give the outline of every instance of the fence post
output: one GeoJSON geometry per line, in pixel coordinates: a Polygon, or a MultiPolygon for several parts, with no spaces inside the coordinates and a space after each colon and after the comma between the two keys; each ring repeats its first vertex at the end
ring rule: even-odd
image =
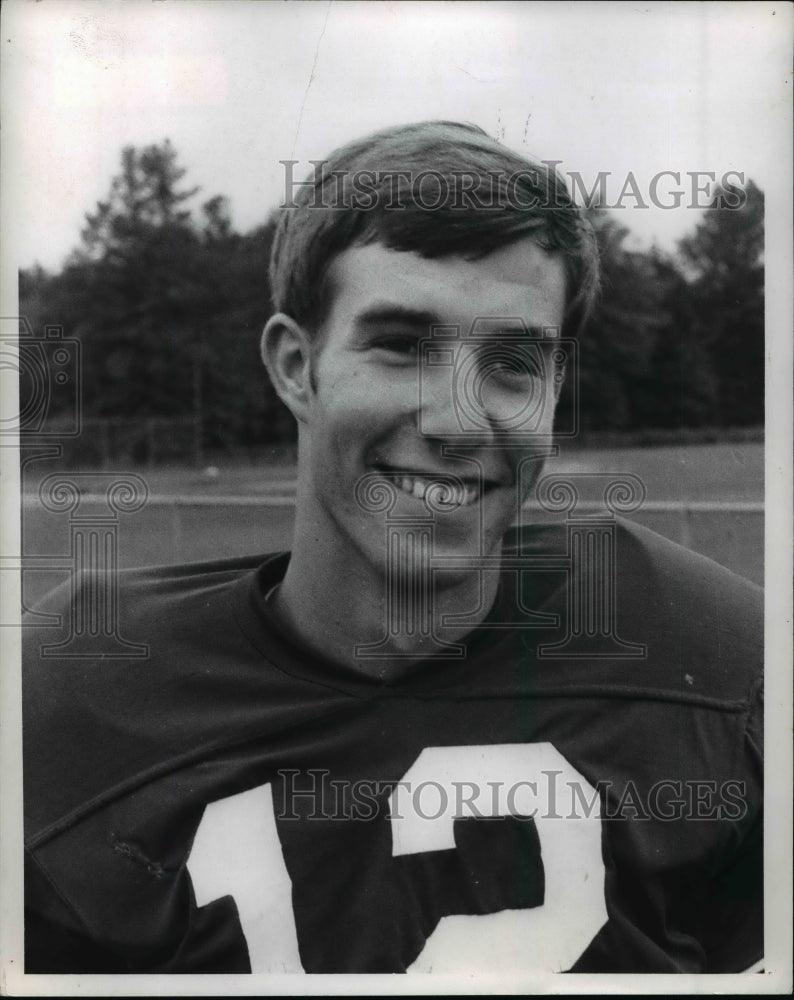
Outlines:
{"type": "Polygon", "coordinates": [[[147,418],[145,422],[146,436],[146,466],[151,469],[155,463],[155,441],[154,422],[152,418],[147,418]]]}
{"type": "Polygon", "coordinates": [[[692,539],[691,510],[689,503],[683,502],[680,509],[681,515],[681,544],[687,548],[692,548],[692,539]]]}
{"type": "Polygon", "coordinates": [[[101,420],[99,425],[100,435],[101,464],[103,469],[109,468],[111,461],[111,454],[109,430],[109,424],[107,420],[101,420]]]}
{"type": "Polygon", "coordinates": [[[203,407],[202,390],[202,376],[200,355],[195,354],[193,362],[193,447],[194,461],[196,468],[201,468],[203,464],[203,437],[202,414],[203,407]]]}

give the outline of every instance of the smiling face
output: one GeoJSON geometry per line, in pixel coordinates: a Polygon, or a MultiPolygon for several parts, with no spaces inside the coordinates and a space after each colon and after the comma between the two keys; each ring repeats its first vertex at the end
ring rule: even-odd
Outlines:
{"type": "Polygon", "coordinates": [[[350,565],[358,561],[382,574],[386,566],[385,514],[366,509],[355,496],[364,476],[370,483],[387,482],[397,498],[390,517],[427,518],[426,500],[434,499],[434,555],[499,555],[503,535],[516,518],[520,491],[525,497],[540,472],[541,461],[519,469],[528,452],[527,429],[547,437],[552,430],[556,390],[548,368],[549,345],[518,335],[522,324],[531,331],[562,326],[566,281],[562,262],[525,238],[474,262],[457,257],[430,259],[375,244],[348,249],[333,261],[329,273],[334,302],[318,335],[319,345],[314,362],[314,384],[301,425],[301,483],[303,507],[321,550],[350,565]],[[423,348],[435,325],[461,331],[423,348]],[[537,361],[544,350],[547,364],[537,361]]]}

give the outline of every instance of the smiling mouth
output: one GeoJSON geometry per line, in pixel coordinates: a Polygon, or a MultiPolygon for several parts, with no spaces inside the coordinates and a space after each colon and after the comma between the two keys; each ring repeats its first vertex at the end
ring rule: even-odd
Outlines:
{"type": "Polygon", "coordinates": [[[431,490],[434,505],[438,508],[447,507],[451,510],[461,507],[471,506],[478,502],[484,494],[498,484],[486,481],[483,488],[478,482],[462,479],[457,475],[449,473],[406,473],[378,464],[374,469],[402,492],[418,500],[424,501],[426,494],[431,490]]]}

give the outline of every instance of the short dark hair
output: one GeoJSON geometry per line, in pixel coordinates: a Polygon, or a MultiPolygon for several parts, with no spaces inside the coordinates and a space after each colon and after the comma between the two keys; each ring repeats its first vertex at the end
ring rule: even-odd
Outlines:
{"type": "Polygon", "coordinates": [[[428,258],[457,255],[474,260],[521,238],[530,236],[543,250],[562,253],[566,274],[565,329],[577,333],[592,307],[598,288],[598,254],[592,226],[574,202],[564,181],[552,165],[531,160],[504,147],[475,125],[444,121],[431,121],[386,128],[335,150],[326,160],[316,162],[314,174],[304,184],[294,184],[294,194],[280,207],[270,262],[270,280],[275,309],[288,314],[313,334],[328,315],[333,295],[327,279],[330,262],[347,248],[378,242],[394,250],[413,251],[428,258]],[[435,196],[428,205],[426,180],[434,181],[435,196]]]}

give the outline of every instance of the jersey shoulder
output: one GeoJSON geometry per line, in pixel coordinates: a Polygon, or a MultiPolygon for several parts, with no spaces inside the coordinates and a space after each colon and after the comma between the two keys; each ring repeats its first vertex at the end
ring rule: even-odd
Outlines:
{"type": "Polygon", "coordinates": [[[23,627],[23,729],[27,831],[35,834],[127,786],[223,744],[234,736],[243,740],[249,728],[280,725],[286,680],[254,649],[237,624],[236,607],[246,598],[255,569],[268,557],[261,557],[123,571],[110,581],[105,575],[85,573],[64,585],[43,602],[42,609],[61,620],[59,627],[23,627]]]}
{"type": "Polygon", "coordinates": [[[763,671],[764,627],[763,590],[717,563],[629,520],[618,518],[611,525],[594,526],[593,533],[601,547],[588,548],[586,540],[574,541],[567,524],[523,526],[507,538],[508,552],[530,556],[549,555],[568,568],[558,573],[558,587],[552,600],[564,619],[571,617],[576,595],[611,618],[604,627],[645,651],[635,659],[640,669],[611,671],[610,675],[647,679],[651,686],[742,703],[753,697],[763,671]],[[578,560],[570,549],[576,544],[581,544],[578,560]]]}

